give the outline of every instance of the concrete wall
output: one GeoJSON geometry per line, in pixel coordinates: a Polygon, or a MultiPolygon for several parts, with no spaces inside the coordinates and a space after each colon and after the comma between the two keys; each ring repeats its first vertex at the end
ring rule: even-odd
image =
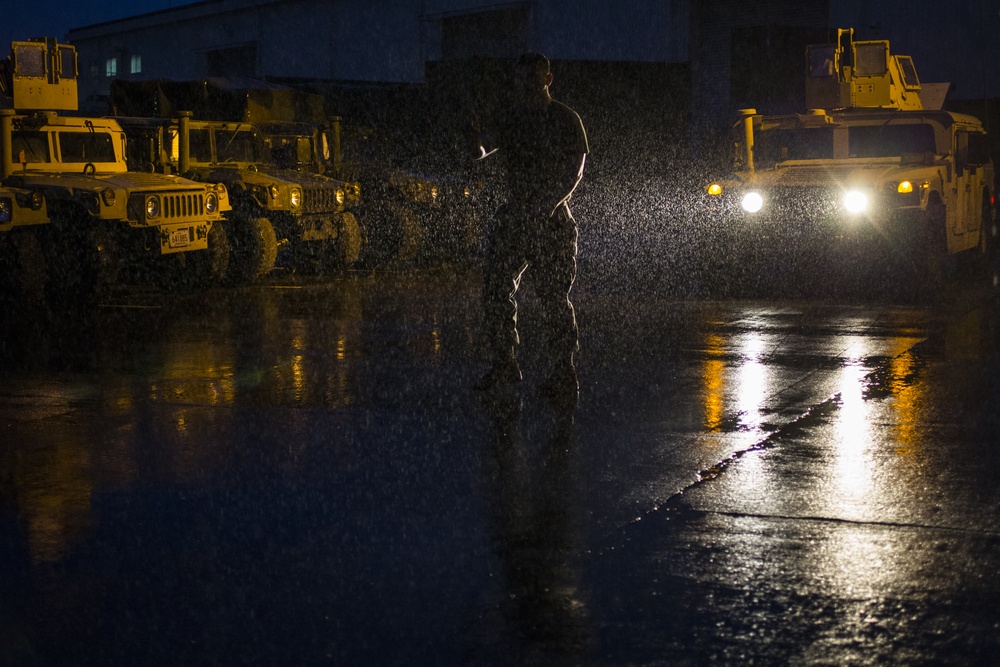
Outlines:
{"type": "Polygon", "coordinates": [[[190,79],[208,76],[209,53],[248,46],[253,51],[252,62],[244,63],[238,75],[262,77],[271,76],[393,82],[419,81],[423,75],[418,0],[216,0],[68,31],[68,39],[78,48],[81,72],[81,98],[106,92],[110,82],[104,66],[108,58],[119,57],[118,76],[125,78],[157,78],[190,79]],[[142,73],[135,74],[128,72],[132,54],[142,58],[142,73]]]}
{"type": "MultiPolygon", "coordinates": [[[[602,0],[541,0],[505,3],[488,0],[213,0],[68,31],[68,37],[80,53],[82,98],[106,93],[110,80],[104,69],[108,58],[119,58],[117,76],[128,78],[159,78],[189,79],[209,76],[208,64],[214,51],[245,48],[249,54],[240,64],[239,75],[377,82],[423,83],[425,62],[441,59],[441,26],[452,17],[508,9],[526,12],[529,18],[523,39],[525,47],[545,52],[553,59],[679,63],[687,60],[687,0],[633,0],[624,12],[620,5],[602,0]],[[134,75],[128,71],[132,55],[141,55],[142,71],[134,75]]],[[[492,57],[495,53],[471,54],[492,57]]]]}

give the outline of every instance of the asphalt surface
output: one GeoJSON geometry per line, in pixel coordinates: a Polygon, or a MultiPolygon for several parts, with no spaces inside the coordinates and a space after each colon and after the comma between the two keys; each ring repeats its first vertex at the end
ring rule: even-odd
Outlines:
{"type": "Polygon", "coordinates": [[[483,397],[470,389],[478,374],[478,277],[473,273],[440,271],[348,277],[323,284],[277,278],[263,286],[191,296],[131,289],[83,318],[53,322],[29,317],[5,320],[0,396],[0,665],[697,664],[994,664],[1000,638],[1000,529],[998,321],[996,300],[956,285],[934,303],[895,304],[866,299],[730,300],[679,297],[653,285],[617,287],[584,275],[575,293],[581,336],[579,394],[542,395],[545,364],[536,347],[530,282],[521,305],[524,383],[483,397]]]}

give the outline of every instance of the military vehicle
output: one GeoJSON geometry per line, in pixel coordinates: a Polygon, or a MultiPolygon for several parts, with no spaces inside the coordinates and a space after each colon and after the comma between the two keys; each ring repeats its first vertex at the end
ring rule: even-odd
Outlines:
{"type": "MultiPolygon", "coordinates": [[[[362,234],[353,211],[361,197],[358,184],[341,181],[287,162],[288,146],[275,145],[278,164],[256,123],[222,118],[228,115],[239,115],[237,103],[222,104],[217,101],[218,83],[113,80],[111,89],[112,113],[139,113],[143,118],[116,116],[125,128],[133,148],[133,168],[176,172],[199,180],[227,183],[233,199],[233,211],[218,240],[230,248],[229,282],[249,281],[270,272],[278,258],[279,246],[293,269],[325,272],[352,267],[361,252],[362,234]],[[178,104],[189,104],[193,110],[178,111],[178,104]],[[191,147],[188,155],[181,152],[186,142],[191,147]],[[149,104],[149,100],[165,101],[159,106],[149,104]]],[[[295,142],[296,157],[308,163],[319,160],[306,154],[315,152],[314,144],[295,142]]],[[[248,109],[258,109],[258,104],[248,105],[248,109]]]]}
{"type": "Polygon", "coordinates": [[[36,305],[43,301],[46,271],[44,255],[35,227],[50,223],[43,193],[20,189],[0,187],[0,282],[0,303],[36,305]]]}
{"type": "Polygon", "coordinates": [[[43,196],[51,224],[36,227],[49,268],[49,283],[55,293],[71,297],[66,303],[77,302],[80,296],[92,297],[115,284],[121,271],[139,266],[151,269],[168,286],[199,284],[212,270],[213,255],[208,250],[208,237],[214,223],[220,222],[229,208],[228,193],[223,184],[206,184],[170,175],[127,171],[125,134],[115,120],[60,115],[77,108],[77,62],[75,48],[47,39],[13,42],[11,56],[3,63],[0,79],[11,108],[0,109],[0,176],[5,187],[43,196]]]}
{"type": "Polygon", "coordinates": [[[811,241],[853,250],[879,246],[874,261],[896,262],[929,286],[936,286],[957,257],[990,266],[991,280],[996,284],[995,253],[997,226],[994,210],[994,171],[983,126],[975,117],[941,110],[947,84],[920,84],[911,57],[891,54],[887,40],[855,41],[853,29],[838,29],[836,41],[807,48],[806,113],[770,116],[743,109],[734,128],[734,174],[705,186],[710,210],[724,215],[729,229],[756,243],[756,250],[770,252],[778,245],[791,252],[811,241]]]}
{"type": "Polygon", "coordinates": [[[369,238],[367,260],[374,265],[389,263],[453,264],[469,263],[478,257],[482,236],[482,223],[476,201],[483,186],[473,179],[449,173],[452,165],[443,165],[444,160],[435,160],[425,146],[407,150],[406,145],[414,142],[390,136],[385,130],[356,126],[349,129],[343,143],[342,169],[350,178],[362,182],[367,197],[362,208],[369,238]]]}

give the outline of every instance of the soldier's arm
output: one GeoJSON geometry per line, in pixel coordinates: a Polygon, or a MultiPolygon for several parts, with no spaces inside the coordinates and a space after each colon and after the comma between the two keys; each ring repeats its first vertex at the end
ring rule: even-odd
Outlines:
{"type": "Polygon", "coordinates": [[[569,199],[582,179],[586,157],[585,153],[568,154],[559,162],[558,173],[554,176],[550,191],[538,204],[537,213],[546,217],[552,216],[555,210],[569,199]]]}
{"type": "Polygon", "coordinates": [[[497,148],[492,146],[489,150],[486,146],[489,142],[482,131],[478,115],[473,114],[466,129],[466,142],[469,149],[469,153],[474,160],[481,160],[496,152],[497,148]]]}

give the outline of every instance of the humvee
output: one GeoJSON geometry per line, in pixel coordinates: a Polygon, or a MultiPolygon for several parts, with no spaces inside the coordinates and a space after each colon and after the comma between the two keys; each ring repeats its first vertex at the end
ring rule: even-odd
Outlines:
{"type": "Polygon", "coordinates": [[[77,64],[75,48],[47,39],[13,42],[11,55],[4,63],[0,75],[12,107],[0,110],[0,177],[4,186],[43,196],[51,224],[39,226],[38,231],[49,269],[49,284],[60,294],[94,296],[115,284],[123,268],[148,267],[169,285],[188,283],[201,284],[212,271],[213,255],[208,252],[208,234],[230,208],[227,189],[223,184],[205,184],[172,175],[130,172],[127,167],[125,134],[113,119],[76,117],[59,113],[77,109],[77,64]],[[168,256],[175,260],[162,265],[161,260],[168,256]]]}
{"type": "Polygon", "coordinates": [[[14,304],[37,305],[44,298],[45,274],[45,259],[35,227],[50,223],[43,193],[20,189],[0,187],[0,280],[3,286],[0,290],[0,302],[9,302],[14,304]]]}
{"type": "Polygon", "coordinates": [[[983,126],[975,117],[942,110],[942,84],[920,84],[910,57],[892,54],[886,40],[856,41],[850,28],[838,30],[836,43],[809,46],[807,52],[807,112],[799,114],[768,116],[747,108],[734,127],[735,158],[733,176],[706,185],[708,206],[742,231],[774,244],[813,241],[834,245],[857,240],[881,246],[884,260],[897,261],[915,270],[916,277],[936,286],[950,259],[968,258],[991,266],[991,281],[997,282],[994,258],[997,228],[994,212],[994,171],[983,126]]]}

